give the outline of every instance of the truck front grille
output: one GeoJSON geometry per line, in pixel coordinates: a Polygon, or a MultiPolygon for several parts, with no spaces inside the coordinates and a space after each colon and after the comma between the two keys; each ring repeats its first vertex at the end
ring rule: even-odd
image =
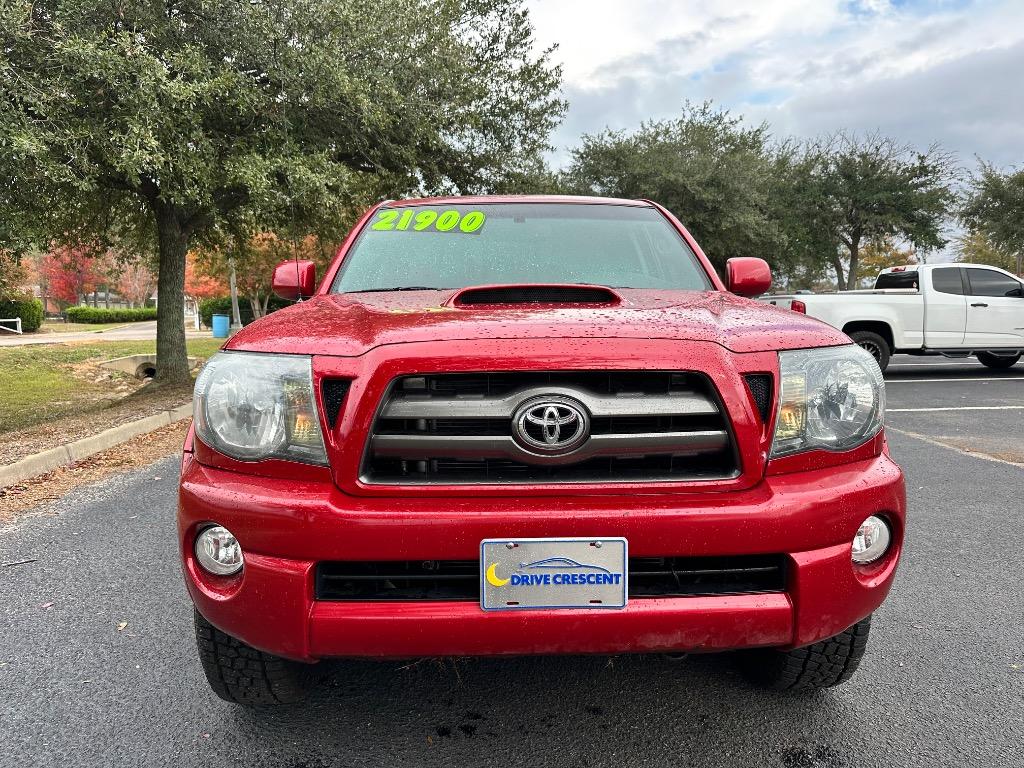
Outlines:
{"type": "MultiPolygon", "coordinates": [[[[478,601],[480,584],[479,564],[476,560],[438,560],[432,561],[392,561],[320,562],[316,567],[315,598],[324,601],[478,601]]],[[[786,559],[784,555],[752,555],[723,557],[638,557],[629,559],[628,594],[631,599],[781,592],[786,590],[786,559]]]]}
{"type": "Polygon", "coordinates": [[[687,481],[735,478],[740,469],[729,423],[709,379],[698,373],[654,371],[575,372],[523,372],[405,376],[394,381],[385,396],[368,440],[362,476],[369,483],[428,484],[687,481]]]}

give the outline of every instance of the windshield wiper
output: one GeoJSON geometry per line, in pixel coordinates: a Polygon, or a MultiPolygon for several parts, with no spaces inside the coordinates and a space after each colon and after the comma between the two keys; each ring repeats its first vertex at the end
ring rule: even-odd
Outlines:
{"type": "Polygon", "coordinates": [[[366,289],[351,291],[344,291],[344,293],[356,293],[379,292],[415,291],[422,290],[447,290],[442,288],[423,286],[402,286],[400,287],[378,288],[366,289]]]}

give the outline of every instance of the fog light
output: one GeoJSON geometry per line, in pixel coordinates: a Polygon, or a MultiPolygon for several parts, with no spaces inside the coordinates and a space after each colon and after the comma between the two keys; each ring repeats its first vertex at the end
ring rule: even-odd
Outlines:
{"type": "Polygon", "coordinates": [[[215,575],[225,576],[237,573],[243,566],[243,556],[241,548],[234,536],[225,528],[221,526],[213,526],[202,530],[196,539],[194,550],[197,559],[203,569],[215,575]]]}
{"type": "Polygon", "coordinates": [[[861,564],[871,563],[882,557],[888,550],[891,540],[891,534],[888,524],[882,519],[876,516],[869,516],[860,526],[852,544],[852,559],[854,563],[861,564]]]}

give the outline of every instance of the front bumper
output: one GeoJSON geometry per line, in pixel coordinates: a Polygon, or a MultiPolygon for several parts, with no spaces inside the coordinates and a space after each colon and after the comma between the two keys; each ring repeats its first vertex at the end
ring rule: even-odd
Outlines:
{"type": "Polygon", "coordinates": [[[837,634],[877,609],[891,587],[903,541],[905,496],[901,470],[884,454],[869,459],[824,469],[770,476],[753,488],[731,492],[501,498],[358,498],[343,494],[334,484],[251,476],[202,465],[186,453],[180,491],[178,528],[187,586],[198,611],[218,628],[267,653],[308,661],[337,656],[378,657],[687,651],[715,651],[753,647],[796,647],[837,634]],[[785,553],[790,563],[787,590],[780,593],[632,599],[623,610],[539,610],[493,613],[467,602],[326,602],[314,600],[314,570],[318,560],[418,560],[476,559],[482,538],[508,537],[625,536],[632,556],[710,556],[785,553]],[[196,532],[211,521],[228,527],[240,541],[247,559],[242,574],[224,580],[199,570],[191,550],[196,532]],[[860,523],[870,514],[884,515],[893,529],[894,542],[885,559],[867,569],[853,569],[849,545],[860,523]]]}

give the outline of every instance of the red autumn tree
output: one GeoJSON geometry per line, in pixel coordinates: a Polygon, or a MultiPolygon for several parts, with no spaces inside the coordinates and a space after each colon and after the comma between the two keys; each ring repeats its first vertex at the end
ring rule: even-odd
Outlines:
{"type": "Polygon", "coordinates": [[[54,246],[43,256],[40,267],[40,271],[45,279],[51,296],[66,305],[78,304],[87,292],[94,290],[97,284],[103,282],[98,261],[99,251],[96,247],[88,245],[54,246]]]}
{"type": "Polygon", "coordinates": [[[195,254],[189,253],[186,263],[185,278],[185,294],[196,299],[206,299],[226,296],[229,290],[226,282],[218,276],[212,275],[203,270],[197,268],[195,254]]]}

